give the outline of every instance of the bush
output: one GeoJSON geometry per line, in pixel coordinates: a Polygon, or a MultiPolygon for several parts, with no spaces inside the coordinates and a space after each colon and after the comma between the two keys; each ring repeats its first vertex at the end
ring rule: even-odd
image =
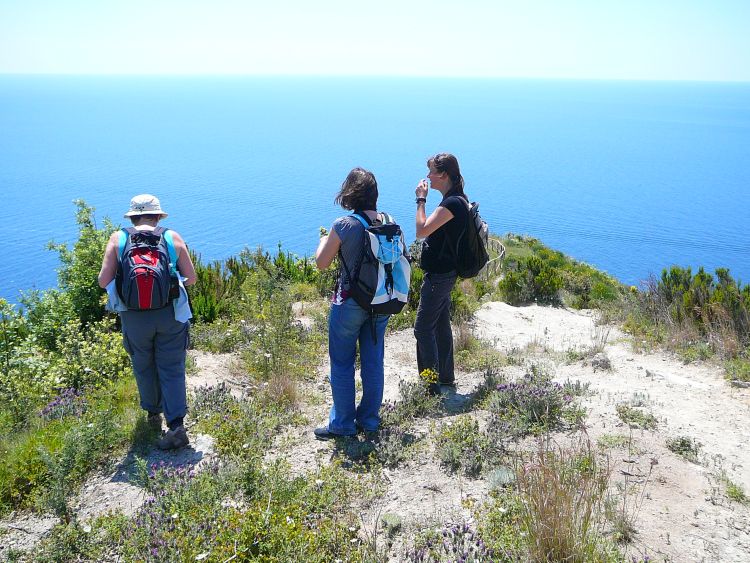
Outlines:
{"type": "Polygon", "coordinates": [[[476,478],[481,474],[482,470],[491,465],[492,461],[496,456],[493,450],[493,442],[480,432],[477,421],[469,416],[462,416],[456,420],[442,424],[437,432],[435,437],[436,453],[442,465],[452,472],[461,472],[470,477],[476,478]]]}
{"type": "Polygon", "coordinates": [[[726,268],[718,268],[715,272],[715,277],[701,268],[693,275],[691,269],[674,266],[663,270],[660,279],[650,279],[646,284],[644,291],[631,300],[631,307],[625,328],[638,337],[665,344],[681,353],[686,360],[703,359],[716,353],[727,359],[738,358],[750,342],[750,286],[743,286],[733,279],[726,268]]]}
{"type": "Polygon", "coordinates": [[[678,436],[673,438],[667,439],[666,444],[667,448],[674,453],[675,453],[694,463],[698,463],[698,456],[700,448],[700,444],[695,440],[687,436],[678,436]]]}
{"type": "Polygon", "coordinates": [[[105,249],[111,233],[116,229],[109,219],[105,219],[103,228],[97,228],[93,215],[94,209],[81,200],[74,201],[77,208],[76,219],[79,230],[78,238],[71,249],[65,244],[50,243],[49,248],[58,252],[61,264],[58,274],[58,281],[60,288],[67,296],[79,320],[84,326],[102,319],[104,314],[102,303],[103,290],[98,286],[98,277],[105,249]]]}
{"type": "Polygon", "coordinates": [[[503,268],[503,277],[497,286],[502,297],[511,305],[521,305],[535,302],[549,304],[560,304],[564,301],[569,305],[576,308],[600,307],[618,301],[624,293],[624,287],[613,278],[585,264],[572,259],[557,251],[551,250],[536,239],[508,235],[502,240],[507,250],[503,268]]]}
{"type": "Polygon", "coordinates": [[[651,430],[656,428],[658,422],[654,415],[642,409],[625,404],[620,404],[616,406],[617,415],[620,419],[631,427],[651,430]]]}
{"type": "Polygon", "coordinates": [[[536,433],[557,428],[562,425],[566,411],[572,408],[572,397],[566,393],[562,385],[552,381],[550,376],[536,366],[532,366],[530,371],[519,381],[499,384],[489,400],[489,409],[493,416],[494,420],[491,426],[498,429],[507,428],[513,432],[521,434],[536,433]]]}

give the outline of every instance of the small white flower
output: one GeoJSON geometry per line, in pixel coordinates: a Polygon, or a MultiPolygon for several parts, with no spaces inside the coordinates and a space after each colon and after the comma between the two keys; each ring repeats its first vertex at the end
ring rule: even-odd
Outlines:
{"type": "Polygon", "coordinates": [[[203,559],[207,558],[210,552],[205,552],[196,556],[196,560],[199,561],[203,560],[203,559]]]}
{"type": "Polygon", "coordinates": [[[242,444],[242,449],[248,449],[249,447],[249,443],[246,443],[242,444]]]}
{"type": "Polygon", "coordinates": [[[271,353],[265,353],[264,356],[268,359],[270,359],[272,355],[271,353]]]}
{"type": "Polygon", "coordinates": [[[323,485],[324,481],[320,479],[317,479],[315,482],[316,486],[321,487],[323,485]]]}
{"type": "Polygon", "coordinates": [[[177,520],[179,517],[178,513],[175,513],[171,515],[171,517],[173,520],[177,520]]]}
{"type": "Polygon", "coordinates": [[[286,520],[287,524],[291,524],[290,525],[294,523],[294,519],[289,516],[286,516],[286,520]]]}

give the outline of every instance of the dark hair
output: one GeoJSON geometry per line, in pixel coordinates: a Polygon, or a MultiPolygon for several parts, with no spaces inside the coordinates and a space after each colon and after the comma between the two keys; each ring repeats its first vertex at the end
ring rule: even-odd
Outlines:
{"type": "Polygon", "coordinates": [[[374,175],[370,172],[362,168],[358,167],[351,170],[341,187],[340,191],[333,202],[348,210],[376,210],[378,194],[377,183],[374,175]]]}
{"type": "Polygon", "coordinates": [[[451,181],[452,190],[456,191],[459,195],[467,199],[464,193],[464,180],[461,174],[458,162],[456,157],[449,153],[439,153],[429,158],[427,162],[428,167],[433,166],[436,171],[440,173],[447,173],[451,181]]]}
{"type": "Polygon", "coordinates": [[[132,216],[130,218],[131,222],[135,227],[141,224],[145,221],[153,220],[156,219],[157,221],[161,219],[161,214],[144,214],[140,215],[132,216]]]}

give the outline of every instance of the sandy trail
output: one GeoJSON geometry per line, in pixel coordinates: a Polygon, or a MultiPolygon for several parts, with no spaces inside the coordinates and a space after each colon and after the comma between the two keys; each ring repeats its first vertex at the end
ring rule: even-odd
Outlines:
{"type": "MultiPolygon", "coordinates": [[[[500,350],[549,367],[558,381],[577,380],[589,385],[591,393],[582,400],[588,412],[588,433],[592,440],[618,435],[627,437],[627,443],[609,449],[614,488],[629,487],[630,513],[637,532],[630,554],[647,554],[659,560],[750,562],[750,508],[727,499],[722,476],[750,492],[750,390],[730,387],[722,377],[721,368],[708,364],[685,365],[666,353],[635,354],[627,337],[615,328],[596,326],[596,313],[535,306],[517,308],[495,302],[483,304],[472,323],[475,334],[490,342],[500,350]],[[655,431],[631,430],[617,417],[616,406],[621,403],[637,405],[653,414],[659,421],[655,431]],[[700,443],[698,463],[693,463],[666,449],[666,439],[686,435],[700,443]],[[597,344],[612,364],[609,370],[595,369],[586,351],[597,344]],[[569,350],[576,350],[584,359],[570,364],[569,350]]],[[[472,507],[488,499],[487,481],[447,475],[437,464],[430,441],[431,425],[443,423],[458,415],[448,412],[437,419],[418,421],[412,431],[419,441],[413,457],[395,469],[384,471],[385,493],[363,517],[363,526],[373,529],[379,514],[396,513],[404,523],[403,534],[396,546],[410,543],[409,533],[426,522],[452,523],[472,520],[472,507]]],[[[315,382],[303,385],[303,412],[309,424],[288,429],[268,455],[288,457],[294,473],[300,474],[330,462],[338,454],[333,443],[314,440],[312,429],[326,422],[331,395],[325,378],[329,368],[324,361],[315,382]]],[[[133,457],[125,456],[106,471],[89,478],[75,504],[81,521],[115,508],[131,515],[143,501],[143,492],[131,481],[133,457]]],[[[235,356],[192,352],[197,369],[188,379],[189,388],[224,383],[238,396],[251,389],[235,356]]],[[[385,401],[397,400],[399,380],[413,379],[416,375],[415,344],[411,329],[387,335],[385,401]]],[[[0,545],[30,549],[54,525],[54,518],[16,513],[1,523],[0,545]]],[[[148,462],[203,464],[215,455],[209,436],[194,436],[193,447],[180,454],[148,453],[148,462]]],[[[450,404],[469,396],[481,381],[481,374],[458,373],[456,394],[446,400],[450,404]]],[[[502,368],[506,379],[522,375],[524,366],[502,368]]],[[[390,556],[396,561],[400,552],[393,550],[390,556]]]]}

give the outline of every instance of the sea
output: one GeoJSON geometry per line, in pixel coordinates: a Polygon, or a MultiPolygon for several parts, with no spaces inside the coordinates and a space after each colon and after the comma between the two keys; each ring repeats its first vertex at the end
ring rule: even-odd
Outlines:
{"type": "MultiPolygon", "coordinates": [[[[343,213],[333,200],[349,170],[358,165],[374,172],[379,186],[379,207],[395,216],[410,240],[414,240],[414,187],[426,174],[426,158],[441,151],[457,155],[470,199],[480,202],[480,211],[495,234],[511,232],[536,237],[548,245],[636,286],[670,266],[726,268],[744,283],[750,280],[750,83],[658,82],[517,79],[284,77],[212,77],[0,75],[0,298],[17,303],[21,290],[55,288],[60,258],[47,248],[49,241],[71,244],[76,238],[74,199],[93,205],[98,226],[107,218],[120,225],[133,194],[157,194],[169,216],[163,224],[178,231],[203,260],[222,260],[247,248],[283,249],[302,256],[314,254],[321,226],[328,228],[343,213]]],[[[438,191],[428,197],[428,212],[439,203],[438,191]]]]}

